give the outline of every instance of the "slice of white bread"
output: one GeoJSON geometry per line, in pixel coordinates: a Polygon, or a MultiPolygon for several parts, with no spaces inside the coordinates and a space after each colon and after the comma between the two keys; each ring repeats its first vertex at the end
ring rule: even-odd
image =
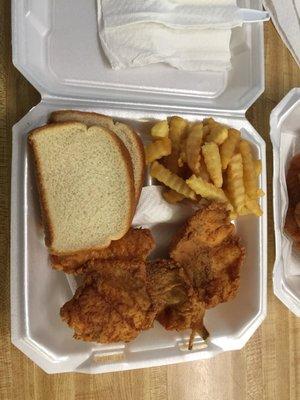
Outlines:
{"type": "Polygon", "coordinates": [[[145,170],[145,159],[144,148],[140,138],[128,125],[114,121],[111,117],[96,113],[90,112],[85,112],[74,110],[62,110],[53,112],[50,117],[50,122],[59,122],[74,121],[81,122],[89,126],[98,125],[107,128],[116,134],[123,142],[128,150],[131,157],[133,167],[135,190],[136,205],[137,205],[140,195],[144,180],[145,170]]]}
{"type": "Polygon", "coordinates": [[[129,153],[119,138],[107,129],[96,126],[88,128],[83,123],[71,122],[49,124],[34,130],[29,135],[29,142],[33,150],[43,221],[45,229],[45,241],[51,254],[62,255],[73,254],[82,250],[106,248],[112,240],[117,240],[124,236],[130,227],[135,203],[134,193],[133,174],[129,153]]]}

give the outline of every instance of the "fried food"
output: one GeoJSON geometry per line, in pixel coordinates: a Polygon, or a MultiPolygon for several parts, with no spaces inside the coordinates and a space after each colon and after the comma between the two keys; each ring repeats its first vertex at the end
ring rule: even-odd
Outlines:
{"type": "Polygon", "coordinates": [[[203,138],[203,124],[197,124],[193,126],[188,134],[186,141],[186,161],[190,169],[194,174],[199,175],[200,171],[201,149],[203,138]]]}
{"type": "Polygon", "coordinates": [[[250,197],[246,195],[245,198],[245,205],[247,208],[247,209],[251,211],[251,213],[259,217],[263,215],[263,213],[257,199],[253,199],[249,198],[250,197]]]}
{"type": "Polygon", "coordinates": [[[213,202],[197,211],[195,215],[188,220],[184,226],[173,239],[170,249],[170,254],[171,258],[183,267],[191,280],[193,287],[197,293],[199,300],[204,308],[210,308],[235,297],[237,293],[239,285],[239,278],[240,268],[244,259],[245,251],[238,238],[234,233],[234,225],[230,223],[229,213],[224,204],[213,202]]]}
{"type": "Polygon", "coordinates": [[[225,142],[228,137],[228,130],[225,126],[216,123],[212,126],[211,127],[209,135],[207,135],[206,140],[208,142],[213,142],[217,144],[217,145],[221,145],[225,142]]]}
{"type": "Polygon", "coordinates": [[[300,250],[300,181],[299,177],[300,171],[300,154],[296,154],[292,159],[290,163],[286,178],[287,189],[288,193],[289,201],[289,206],[287,211],[284,229],[285,231],[290,237],[293,240],[295,249],[300,250]]]}
{"type": "Polygon", "coordinates": [[[181,151],[180,149],[175,149],[173,146],[171,154],[161,159],[161,164],[167,169],[173,173],[179,176],[181,176],[180,173],[181,169],[181,165],[183,165],[183,163],[179,162],[179,158],[182,156],[181,151]]]}
{"type": "Polygon", "coordinates": [[[208,182],[207,182],[200,177],[201,176],[197,177],[194,175],[193,176],[189,178],[186,182],[191,189],[197,194],[209,200],[214,200],[222,202],[222,201],[227,203],[229,204],[228,198],[226,196],[223,190],[214,186],[214,185],[208,182]]]}
{"type": "Polygon", "coordinates": [[[240,140],[241,135],[239,131],[231,128],[228,131],[228,137],[220,147],[220,153],[222,165],[222,170],[226,170],[229,163],[231,159],[240,140]]]}
{"type": "Polygon", "coordinates": [[[190,188],[184,180],[166,168],[161,164],[156,161],[151,164],[150,174],[151,176],[164,184],[168,187],[183,195],[187,198],[194,200],[196,199],[196,195],[190,188]]]}
{"type": "Polygon", "coordinates": [[[245,190],[243,178],[243,165],[242,158],[241,154],[237,154],[232,157],[228,165],[227,180],[227,191],[232,204],[234,208],[238,214],[242,211],[245,205],[245,190]]]}
{"type": "Polygon", "coordinates": [[[167,156],[171,154],[172,149],[172,145],[171,141],[168,137],[164,137],[156,140],[145,147],[145,150],[146,164],[148,164],[165,156],[167,156]]]}
{"type": "Polygon", "coordinates": [[[186,132],[187,126],[188,128],[188,122],[184,119],[178,116],[174,116],[169,119],[169,136],[175,149],[179,149],[181,140],[185,138],[186,132]]]}
{"type": "Polygon", "coordinates": [[[212,142],[211,143],[207,143],[202,146],[202,152],[207,169],[208,172],[212,181],[217,188],[221,188],[223,186],[223,182],[222,169],[221,160],[219,150],[219,148],[216,143],[212,142]]]}
{"type": "Polygon", "coordinates": [[[147,270],[149,278],[150,293],[153,300],[158,309],[158,314],[156,318],[166,330],[174,330],[181,331],[191,329],[192,331],[189,349],[192,349],[192,341],[196,332],[205,340],[209,335],[204,325],[203,321],[205,310],[201,303],[199,302],[195,291],[188,276],[183,268],[171,260],[158,260],[160,261],[148,264],[147,270]]]}
{"type": "Polygon", "coordinates": [[[187,138],[186,138],[182,140],[180,144],[180,148],[178,160],[178,165],[181,169],[187,161],[187,153],[186,148],[187,142],[187,138]]]}
{"type": "Polygon", "coordinates": [[[85,282],[76,292],[74,297],[63,306],[60,313],[62,318],[70,327],[74,329],[74,338],[89,341],[93,341],[103,343],[110,343],[122,341],[128,342],[137,337],[141,330],[149,329],[153,324],[157,311],[148,293],[146,275],[146,266],[145,262],[139,260],[127,261],[110,261],[94,260],[90,262],[93,273],[87,275],[85,282]]]}
{"type": "Polygon", "coordinates": [[[116,241],[112,241],[109,247],[103,249],[79,252],[73,255],[63,256],[50,255],[51,266],[55,269],[64,271],[66,273],[80,274],[86,271],[88,267],[87,261],[94,259],[111,260],[119,259],[120,260],[130,260],[134,258],[145,260],[149,254],[155,247],[155,243],[152,235],[150,229],[134,229],[132,227],[124,237],[116,241]]]}
{"type": "Polygon", "coordinates": [[[297,226],[300,227],[300,202],[298,202],[295,207],[294,212],[294,216],[297,226]]]}
{"type": "MultiPolygon", "coordinates": [[[[156,318],[165,329],[178,331],[191,330],[189,349],[192,349],[194,337],[197,333],[205,340],[208,334],[203,322],[205,310],[235,297],[239,286],[239,271],[244,258],[244,250],[234,232],[234,225],[230,223],[228,207],[222,203],[212,202],[202,206],[186,223],[173,239],[170,251],[171,259],[160,260],[153,262],[133,258],[139,253],[131,249],[122,252],[127,255],[131,253],[127,260],[117,259],[113,252],[106,257],[86,261],[85,278],[84,283],[76,292],[74,297],[61,308],[61,317],[74,331],[74,337],[81,340],[108,343],[134,340],[141,331],[151,328],[156,318]]],[[[136,230],[129,235],[137,235],[136,230]]],[[[127,242],[129,247],[132,238],[127,242]]]]}
{"type": "Polygon", "coordinates": [[[159,138],[161,138],[168,137],[169,133],[169,126],[167,121],[166,120],[164,121],[160,121],[155,124],[151,129],[151,136],[156,139],[159,138]]]}
{"type": "MultiPolygon", "coordinates": [[[[190,122],[176,115],[168,120],[154,125],[152,135],[155,141],[146,148],[147,163],[150,164],[151,175],[157,179],[163,184],[173,190],[178,192],[187,199],[198,200],[194,192],[205,199],[227,202],[233,219],[249,213],[261,217],[262,213],[258,199],[266,194],[258,186],[258,179],[262,169],[262,162],[253,156],[250,143],[246,140],[241,138],[241,134],[238,130],[223,125],[211,118],[206,118],[201,122],[190,122]],[[237,165],[240,164],[240,156],[242,160],[242,168],[237,169],[237,165]],[[192,192],[186,187],[184,180],[190,186],[192,192]],[[248,201],[248,206],[246,207],[246,198],[243,194],[245,191],[248,201]],[[243,184],[241,184],[241,174],[243,178],[243,184]],[[231,168],[228,167],[232,159],[231,168]]],[[[183,199],[173,196],[172,192],[166,192],[164,198],[171,203],[179,202],[183,199]]]]}
{"type": "Polygon", "coordinates": [[[258,178],[261,174],[262,172],[262,161],[260,160],[254,160],[254,163],[255,173],[258,178]]]}
{"type": "Polygon", "coordinates": [[[164,198],[167,202],[171,204],[175,204],[183,200],[185,197],[181,194],[171,189],[169,190],[165,190],[162,194],[164,198]]]}
{"type": "Polygon", "coordinates": [[[199,177],[203,179],[204,181],[209,183],[211,182],[209,174],[207,170],[206,164],[205,163],[202,157],[200,161],[200,166],[199,177]]]}
{"type": "Polygon", "coordinates": [[[208,125],[212,126],[218,123],[213,119],[215,118],[209,117],[208,118],[204,118],[203,121],[203,125],[206,126],[208,125]]]}
{"type": "Polygon", "coordinates": [[[295,207],[298,202],[299,204],[300,200],[300,183],[299,179],[300,169],[300,154],[296,154],[292,159],[290,163],[286,178],[287,189],[289,198],[289,205],[293,207],[295,207]]]}
{"type": "Polygon", "coordinates": [[[192,217],[187,220],[185,224],[173,239],[171,249],[171,254],[177,246],[177,242],[180,242],[180,247],[184,246],[185,242],[187,247],[185,252],[189,253],[189,245],[191,237],[195,237],[200,246],[205,246],[214,247],[220,244],[234,232],[234,225],[230,222],[229,213],[226,207],[223,203],[215,202],[210,202],[208,205],[202,206],[192,217]]]}
{"type": "Polygon", "coordinates": [[[239,145],[239,149],[242,157],[243,163],[243,173],[245,189],[246,193],[250,199],[257,199],[257,191],[258,187],[257,184],[257,178],[255,170],[255,166],[253,157],[250,145],[246,140],[241,140],[239,145]]]}

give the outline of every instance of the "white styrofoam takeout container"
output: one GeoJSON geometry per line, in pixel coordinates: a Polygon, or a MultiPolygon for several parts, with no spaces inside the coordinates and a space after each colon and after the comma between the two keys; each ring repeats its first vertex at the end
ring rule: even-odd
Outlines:
{"type": "Polygon", "coordinates": [[[279,299],[293,312],[299,317],[300,315],[300,261],[299,254],[293,250],[292,241],[284,234],[284,226],[286,213],[288,206],[288,197],[286,185],[286,175],[290,160],[296,154],[300,152],[300,87],[290,91],[277,106],[272,112],[270,121],[271,129],[270,134],[273,146],[273,161],[274,165],[273,186],[274,222],[276,246],[276,257],[273,275],[273,284],[274,292],[279,299]]]}
{"type": "MultiPolygon", "coordinates": [[[[45,1],[12,0],[13,49],[13,60],[15,65],[40,92],[42,101],[13,127],[13,141],[11,221],[11,341],[29,357],[48,373],[75,371],[90,373],[99,373],[161,365],[207,358],[225,351],[242,348],[266,316],[267,226],[266,198],[260,199],[264,214],[262,218],[246,217],[238,219],[237,228],[247,249],[247,260],[241,272],[241,289],[236,299],[206,312],[205,323],[211,334],[207,347],[197,340],[194,351],[183,351],[189,333],[166,332],[157,322],[154,328],[141,334],[134,342],[123,344],[103,345],[72,340],[72,332],[59,318],[59,308],[73,295],[68,278],[61,272],[53,271],[49,266],[47,251],[43,241],[43,229],[40,223],[38,201],[30,158],[27,147],[27,135],[30,130],[47,122],[50,113],[55,110],[68,108],[94,111],[110,115],[118,120],[130,123],[143,138],[149,129],[149,122],[178,114],[190,120],[197,120],[212,115],[221,122],[241,130],[244,137],[251,141],[256,155],[261,158],[263,167],[260,182],[262,189],[266,190],[266,170],[265,143],[245,118],[246,110],[264,90],[263,23],[247,25],[234,30],[232,39],[233,57],[233,69],[228,73],[189,73],[176,70],[163,65],[155,65],[135,70],[112,71],[103,56],[98,40],[95,0],[67,0],[45,1]]],[[[254,8],[258,3],[240,0],[240,6],[254,8]]]]}

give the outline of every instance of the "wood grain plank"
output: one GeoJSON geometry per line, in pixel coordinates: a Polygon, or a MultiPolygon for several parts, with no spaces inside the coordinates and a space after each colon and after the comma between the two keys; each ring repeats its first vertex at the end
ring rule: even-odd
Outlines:
{"type": "Polygon", "coordinates": [[[0,292],[0,399],[7,400],[89,400],[93,399],[120,400],[257,400],[265,399],[280,400],[296,400],[300,398],[300,321],[285,308],[272,292],[272,273],[274,258],[274,237],[272,211],[272,150],[269,138],[269,116],[272,109],[292,87],[300,86],[300,72],[290,54],[281,41],[271,22],[265,25],[266,69],[266,91],[247,113],[248,119],[267,142],[268,176],[268,203],[269,207],[268,248],[269,261],[268,280],[268,316],[262,325],[241,351],[228,353],[205,361],[117,373],[98,375],[73,374],[47,375],[10,344],[9,267],[9,208],[11,141],[11,126],[39,101],[39,95],[14,68],[11,63],[10,36],[10,0],[1,0],[0,5],[0,186],[0,261],[1,269],[0,292]]]}

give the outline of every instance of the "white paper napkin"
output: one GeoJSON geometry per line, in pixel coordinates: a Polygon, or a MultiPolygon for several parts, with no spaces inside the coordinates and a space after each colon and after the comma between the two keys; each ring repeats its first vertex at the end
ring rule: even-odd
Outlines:
{"type": "Polygon", "coordinates": [[[161,186],[147,186],[142,189],[141,197],[133,220],[133,226],[136,227],[150,228],[156,244],[155,249],[151,254],[152,259],[168,257],[168,249],[171,241],[175,234],[182,226],[186,219],[193,215],[198,207],[196,206],[191,206],[191,203],[184,203],[184,202],[174,205],[167,203],[162,196],[162,191],[165,189],[161,186]]]}
{"type": "Polygon", "coordinates": [[[242,25],[241,15],[235,0],[167,0],[163,1],[155,0],[136,1],[124,0],[98,0],[98,11],[102,13],[100,21],[99,32],[103,49],[110,62],[113,69],[119,69],[131,67],[137,67],[160,62],[165,62],[179,69],[192,71],[203,70],[223,71],[231,69],[231,57],[230,48],[231,28],[242,25]]]}
{"type": "Polygon", "coordinates": [[[264,7],[268,10],[270,14],[274,24],[279,34],[286,45],[289,49],[299,66],[300,66],[300,0],[263,0],[264,7]]]}

